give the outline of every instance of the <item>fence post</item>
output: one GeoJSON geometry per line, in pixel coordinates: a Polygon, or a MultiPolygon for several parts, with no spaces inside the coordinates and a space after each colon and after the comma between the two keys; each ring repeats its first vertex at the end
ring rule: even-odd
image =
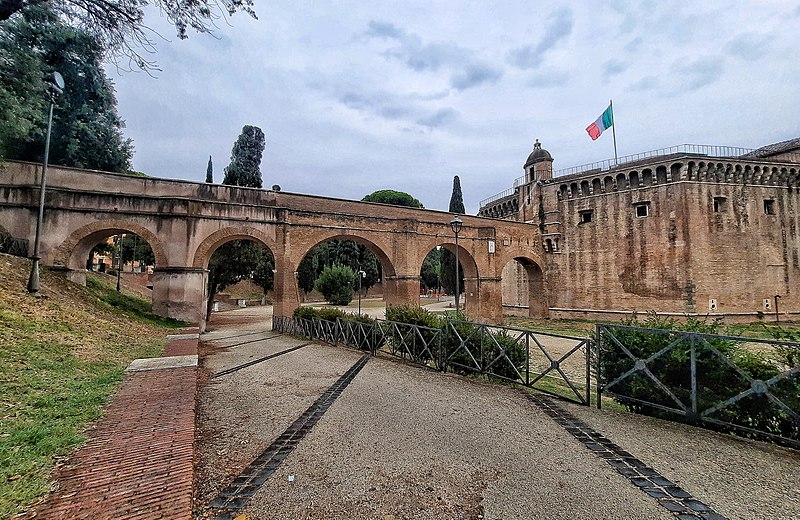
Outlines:
{"type": "Polygon", "coordinates": [[[530,386],[530,338],[531,332],[525,332],[526,352],[526,378],[525,382],[526,386],[530,386]]]}
{"type": "Polygon", "coordinates": [[[602,403],[602,394],[601,371],[602,339],[602,324],[596,324],[595,360],[596,366],[596,393],[597,401],[596,405],[598,410],[601,409],[602,403]]]}
{"type": "Polygon", "coordinates": [[[586,405],[591,407],[591,357],[592,349],[594,345],[594,341],[590,336],[587,340],[585,348],[585,377],[586,399],[586,405]]]}
{"type": "Polygon", "coordinates": [[[691,401],[692,415],[691,419],[694,424],[697,420],[697,380],[696,357],[695,335],[690,335],[690,359],[691,381],[691,401]]]}

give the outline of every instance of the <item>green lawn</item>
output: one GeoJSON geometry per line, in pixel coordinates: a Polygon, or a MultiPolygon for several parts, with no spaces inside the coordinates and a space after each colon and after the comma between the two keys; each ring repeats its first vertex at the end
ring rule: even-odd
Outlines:
{"type": "Polygon", "coordinates": [[[0,276],[4,281],[0,290],[0,397],[0,518],[6,518],[20,511],[43,496],[50,488],[50,473],[56,460],[67,455],[85,441],[83,431],[102,414],[102,408],[121,379],[125,367],[135,358],[159,356],[162,351],[166,335],[178,322],[167,322],[150,314],[150,303],[130,292],[117,293],[111,283],[90,276],[86,288],[72,284],[48,272],[43,273],[43,288],[38,297],[29,295],[24,290],[29,263],[0,254],[0,276]]]}

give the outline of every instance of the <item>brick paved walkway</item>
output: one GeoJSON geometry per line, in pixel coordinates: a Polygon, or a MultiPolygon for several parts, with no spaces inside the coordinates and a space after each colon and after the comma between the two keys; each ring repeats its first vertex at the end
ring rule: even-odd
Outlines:
{"type": "MultiPolygon", "coordinates": [[[[192,498],[197,366],[187,366],[187,357],[153,359],[152,368],[146,362],[139,370],[126,372],[123,382],[113,396],[104,416],[89,433],[90,441],[73,454],[65,465],[56,470],[57,489],[27,517],[41,519],[124,519],[191,518],[192,498]],[[179,365],[179,368],[161,368],[171,364],[179,365]]],[[[197,335],[182,334],[169,337],[164,356],[197,355],[197,335]]]]}

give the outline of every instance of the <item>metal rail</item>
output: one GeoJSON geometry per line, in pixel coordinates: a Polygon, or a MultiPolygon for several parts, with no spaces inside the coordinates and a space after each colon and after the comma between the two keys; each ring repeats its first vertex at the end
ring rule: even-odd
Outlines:
{"type": "Polygon", "coordinates": [[[591,339],[458,321],[446,321],[440,329],[385,320],[369,322],[341,319],[330,321],[312,318],[273,317],[273,330],[310,339],[321,340],[331,344],[344,344],[376,354],[380,352],[435,370],[469,374],[479,374],[529,387],[557,397],[588,406],[591,400],[591,339]]]}
{"type": "Polygon", "coordinates": [[[800,352],[800,343],[615,325],[596,325],[597,406],[601,406],[602,394],[611,395],[634,411],[665,417],[678,417],[684,422],[724,431],[734,431],[747,436],[767,439],[800,449],[800,366],[791,364],[791,355],[782,356],[780,352],[800,352]]]}

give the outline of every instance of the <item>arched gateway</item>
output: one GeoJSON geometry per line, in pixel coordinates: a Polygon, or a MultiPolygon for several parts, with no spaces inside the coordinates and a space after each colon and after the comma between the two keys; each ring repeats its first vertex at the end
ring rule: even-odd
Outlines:
{"type": "MultiPolygon", "coordinates": [[[[454,215],[443,212],[272,191],[53,167],[49,168],[41,249],[43,264],[64,268],[75,282],[85,278],[85,256],[96,242],[114,233],[127,232],[141,236],[149,242],[156,258],[153,279],[154,311],[160,315],[204,325],[208,259],[219,246],[231,240],[250,239],[269,247],[275,258],[275,315],[289,315],[299,304],[296,273],[300,261],[315,244],[332,239],[350,239],[368,247],[381,262],[387,304],[418,304],[420,269],[427,252],[438,245],[455,252],[455,238],[449,223],[454,215]]],[[[540,229],[529,224],[461,215],[464,224],[459,236],[459,255],[464,271],[466,312],[471,318],[490,323],[503,319],[500,284],[502,269],[512,258],[523,259],[534,274],[542,270],[540,229]]],[[[16,237],[34,241],[41,166],[32,163],[6,162],[0,180],[0,226],[16,237]]]]}

